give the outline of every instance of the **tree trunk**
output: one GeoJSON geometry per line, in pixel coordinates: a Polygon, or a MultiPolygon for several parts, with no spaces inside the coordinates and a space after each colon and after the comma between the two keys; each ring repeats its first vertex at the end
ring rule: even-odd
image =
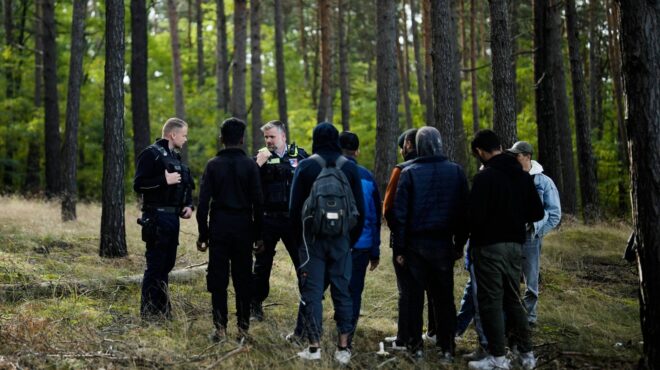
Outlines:
{"type": "Polygon", "coordinates": [[[458,30],[458,12],[457,10],[458,4],[456,0],[452,0],[452,39],[455,45],[455,59],[452,70],[454,83],[454,95],[455,99],[454,108],[454,119],[452,140],[454,141],[454,161],[459,164],[465,169],[467,165],[467,143],[462,114],[462,101],[463,101],[461,85],[461,62],[462,60],[461,53],[456,42],[458,30]]]}
{"type": "MultiPolygon", "coordinates": [[[[180,42],[178,30],[178,18],[175,0],[167,0],[168,16],[170,32],[170,37],[172,52],[172,64],[175,105],[175,116],[183,120],[186,120],[183,82],[183,75],[181,63],[180,46],[180,42]]],[[[182,161],[188,163],[187,146],[184,146],[181,151],[182,161]]]]}
{"type": "Polygon", "coordinates": [[[599,8],[598,3],[594,0],[590,0],[589,5],[589,65],[590,115],[589,115],[592,128],[597,130],[598,138],[602,139],[603,129],[602,102],[602,87],[601,50],[600,32],[598,29],[599,18],[597,13],[599,8]]]}
{"type": "Polygon", "coordinates": [[[543,164],[545,174],[553,179],[561,193],[563,187],[561,165],[561,158],[559,154],[559,138],[557,128],[554,97],[553,72],[549,59],[549,48],[548,35],[550,27],[548,16],[549,0],[534,0],[534,77],[536,89],[535,98],[538,139],[538,161],[543,164]]]}
{"type": "MultiPolygon", "coordinates": [[[[305,27],[305,20],[304,13],[305,5],[304,0],[299,0],[298,5],[299,3],[298,11],[299,9],[299,22],[300,44],[300,51],[303,59],[304,71],[304,83],[307,87],[309,83],[309,66],[307,52],[307,31],[305,27]]],[[[279,3],[281,8],[281,0],[274,0],[279,3]]]]}
{"type": "MultiPolygon", "coordinates": [[[[43,99],[43,62],[42,21],[42,5],[41,0],[35,0],[34,41],[35,39],[35,71],[34,78],[35,82],[34,89],[34,105],[40,111],[43,99]]],[[[35,193],[39,190],[40,184],[40,160],[41,156],[40,149],[40,142],[38,136],[34,133],[30,133],[29,137],[28,152],[26,162],[25,192],[29,194],[35,193]]]]}
{"type": "Polygon", "coordinates": [[[493,129],[499,137],[504,148],[509,148],[517,141],[516,108],[514,92],[515,82],[511,73],[512,51],[508,18],[508,7],[507,0],[489,0],[491,20],[492,81],[493,87],[493,129]]]}
{"type": "Polygon", "coordinates": [[[518,99],[517,94],[518,89],[517,84],[517,67],[518,51],[519,25],[519,8],[521,2],[512,0],[508,0],[508,10],[510,34],[511,46],[511,73],[513,93],[513,100],[515,103],[514,107],[516,118],[522,108],[522,105],[518,99]]]}
{"type": "Polygon", "coordinates": [[[44,0],[42,4],[43,16],[43,33],[42,35],[44,51],[43,63],[45,95],[44,103],[45,111],[45,156],[46,190],[45,195],[50,198],[61,194],[61,160],[60,162],[61,141],[59,131],[59,114],[57,80],[57,57],[56,34],[54,7],[54,0],[44,0]]]}
{"type": "Polygon", "coordinates": [[[411,18],[411,31],[413,39],[413,50],[415,62],[415,66],[417,81],[419,99],[421,104],[425,106],[426,100],[425,82],[424,75],[424,67],[420,55],[420,48],[419,33],[417,27],[417,22],[416,18],[417,10],[415,0],[410,0],[411,18]]]}
{"type": "MultiPolygon", "coordinates": [[[[468,40],[467,42],[465,19],[466,19],[465,2],[466,0],[460,0],[460,10],[458,14],[458,20],[461,32],[460,35],[460,51],[461,57],[459,70],[466,67],[469,63],[469,55],[468,51],[469,49],[467,46],[468,40]]],[[[466,76],[462,76],[463,79],[466,76]]]]}
{"type": "Polygon", "coordinates": [[[217,38],[216,49],[216,101],[217,109],[225,112],[228,110],[229,94],[229,64],[227,48],[227,42],[226,19],[224,8],[224,0],[216,0],[216,34],[217,38]]]}
{"type": "Polygon", "coordinates": [[[397,42],[396,38],[397,16],[395,0],[377,0],[377,38],[376,51],[377,73],[377,102],[376,155],[374,168],[376,180],[380,193],[383,194],[388,180],[389,173],[396,162],[396,141],[399,126],[398,119],[398,98],[399,84],[397,72],[396,54],[397,42]]]}
{"type": "Polygon", "coordinates": [[[312,73],[313,73],[312,80],[311,92],[312,96],[312,107],[318,107],[319,92],[318,89],[319,69],[320,59],[320,27],[320,11],[317,6],[317,11],[315,19],[316,21],[316,25],[314,34],[315,36],[313,41],[314,43],[314,55],[312,73]]]}
{"type": "Polygon", "coordinates": [[[101,220],[100,257],[123,257],[127,255],[124,212],[125,208],[124,181],[125,158],[124,141],[124,93],[123,86],[125,45],[124,40],[124,2],[119,0],[106,0],[105,60],[104,107],[103,177],[102,182],[102,213],[101,220]]]}
{"type": "Polygon", "coordinates": [[[339,79],[341,99],[341,123],[344,131],[350,131],[350,76],[349,65],[348,42],[347,31],[346,33],[345,24],[349,22],[345,22],[346,14],[346,8],[350,6],[350,2],[343,0],[339,0],[338,9],[338,28],[339,50],[339,79]]]}
{"type": "Polygon", "coordinates": [[[425,124],[431,126],[435,126],[435,111],[433,79],[433,67],[431,37],[432,39],[431,0],[421,0],[423,3],[423,37],[425,53],[425,72],[426,116],[426,120],[425,124]]]}
{"type": "Polygon", "coordinates": [[[575,215],[577,211],[577,198],[576,175],[573,157],[573,152],[572,137],[569,120],[569,113],[565,71],[564,66],[564,60],[562,50],[561,21],[561,3],[557,0],[551,0],[548,9],[549,23],[548,53],[553,71],[552,75],[554,87],[554,92],[556,119],[560,145],[559,150],[561,158],[561,165],[563,185],[560,191],[560,196],[563,214],[568,214],[575,215]]]}
{"type": "Polygon", "coordinates": [[[629,136],[628,145],[630,149],[630,170],[632,194],[632,214],[637,250],[640,285],[640,318],[644,344],[644,358],[639,368],[656,369],[660,367],[660,194],[660,150],[660,85],[660,36],[657,31],[660,27],[660,9],[657,3],[640,0],[620,1],[621,11],[621,42],[623,53],[623,66],[627,103],[627,113],[626,125],[629,136]]]}
{"type": "Polygon", "coordinates": [[[72,20],[69,77],[67,93],[66,124],[66,131],[63,150],[64,154],[64,162],[62,208],[61,207],[63,221],[71,221],[76,219],[77,185],[77,162],[80,92],[82,83],[84,46],[84,22],[86,15],[87,0],[74,0],[72,20]]]}
{"type": "Polygon", "coordinates": [[[9,51],[9,57],[11,59],[3,61],[5,65],[6,91],[6,98],[13,98],[16,92],[14,89],[14,70],[12,52],[14,46],[13,29],[13,9],[12,0],[5,0],[3,9],[4,11],[4,20],[5,39],[6,47],[9,51]]]}
{"type": "Polygon", "coordinates": [[[233,79],[232,91],[231,110],[231,114],[235,117],[245,121],[247,113],[246,110],[246,59],[247,15],[246,0],[234,0],[234,28],[235,32],[234,37],[233,79]]]}
{"type": "Polygon", "coordinates": [[[455,133],[456,115],[455,105],[459,103],[456,94],[456,84],[460,84],[460,79],[456,81],[454,71],[455,65],[460,59],[456,60],[457,46],[457,40],[452,17],[451,0],[431,1],[432,47],[433,69],[433,90],[435,106],[434,117],[434,126],[441,132],[443,143],[443,150],[449,159],[456,160],[457,150],[455,133]]]}
{"type": "Polygon", "coordinates": [[[196,26],[197,60],[197,83],[198,91],[200,91],[204,84],[205,76],[204,60],[203,33],[203,15],[202,0],[196,0],[196,26]]]}
{"type": "MultiPolygon", "coordinates": [[[[396,36],[397,43],[396,56],[397,54],[399,76],[401,83],[401,95],[403,96],[405,116],[406,120],[406,128],[413,128],[412,115],[410,105],[410,99],[408,93],[409,89],[404,58],[404,54],[402,50],[402,46],[399,42],[398,31],[396,36]]],[[[406,47],[404,42],[403,47],[406,47]]]]}
{"type": "MultiPolygon", "coordinates": [[[[284,123],[287,131],[287,138],[289,133],[288,120],[288,114],[286,88],[285,67],[283,36],[285,31],[284,29],[282,9],[282,0],[274,0],[275,35],[276,68],[278,106],[279,120],[284,123]]],[[[306,65],[306,56],[304,56],[305,63],[306,65]]],[[[303,49],[303,53],[305,53],[304,48],[303,49]]],[[[302,34],[301,37],[305,38],[302,34]]],[[[307,79],[308,75],[304,78],[307,79]]],[[[306,69],[305,73],[308,73],[306,69]]]]}
{"type": "Polygon", "coordinates": [[[405,69],[405,73],[407,81],[406,86],[406,92],[409,93],[410,91],[410,75],[411,71],[410,64],[409,47],[408,24],[407,11],[406,13],[405,4],[406,0],[401,0],[402,4],[401,13],[401,20],[402,22],[400,28],[402,30],[403,44],[402,42],[403,53],[403,57],[405,69]]]}
{"type": "Polygon", "coordinates": [[[477,57],[477,52],[476,48],[477,44],[477,37],[475,24],[477,11],[476,6],[476,0],[471,0],[470,30],[471,56],[470,58],[471,92],[472,101],[473,133],[476,133],[479,129],[479,109],[478,104],[477,81],[476,61],[477,57]]]}
{"type": "Polygon", "coordinates": [[[579,52],[580,45],[579,40],[577,15],[575,7],[575,0],[566,0],[565,4],[566,8],[567,31],[569,47],[573,93],[576,133],[580,180],[580,189],[582,200],[583,216],[586,222],[590,223],[599,219],[600,215],[596,174],[591,142],[591,131],[587,113],[587,103],[584,85],[584,76],[581,56],[579,52]]]}
{"type": "Polygon", "coordinates": [[[148,21],[145,0],[131,0],[131,76],[130,80],[132,119],[134,151],[134,160],[136,165],[140,152],[150,144],[151,140],[148,103],[148,44],[147,29],[148,21]]]}
{"type": "Polygon", "coordinates": [[[256,151],[264,145],[263,133],[261,132],[263,103],[261,92],[262,88],[262,79],[261,48],[260,9],[260,0],[250,0],[250,18],[251,48],[251,95],[252,103],[251,107],[252,119],[252,153],[256,153],[256,151]]]}
{"type": "Polygon", "coordinates": [[[332,47],[331,43],[332,38],[331,19],[331,0],[319,0],[318,2],[320,17],[320,31],[321,35],[320,44],[321,66],[321,85],[317,117],[317,122],[327,121],[329,118],[332,100],[331,93],[332,63],[332,47]]]}

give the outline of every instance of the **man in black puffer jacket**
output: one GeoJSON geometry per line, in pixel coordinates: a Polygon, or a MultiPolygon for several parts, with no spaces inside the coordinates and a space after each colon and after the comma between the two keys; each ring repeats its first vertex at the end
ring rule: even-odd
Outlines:
{"type": "Polygon", "coordinates": [[[437,345],[444,362],[452,362],[454,353],[455,311],[453,292],[453,265],[456,257],[461,255],[467,236],[466,223],[468,191],[467,178],[459,165],[448,160],[442,153],[442,143],[439,131],[432,127],[424,127],[418,130],[416,137],[417,149],[419,157],[409,166],[402,171],[397,188],[394,204],[396,238],[394,243],[393,250],[396,262],[408,269],[411,280],[410,287],[409,339],[408,348],[419,358],[422,347],[422,322],[424,290],[427,289],[434,303],[436,324],[437,345]]]}

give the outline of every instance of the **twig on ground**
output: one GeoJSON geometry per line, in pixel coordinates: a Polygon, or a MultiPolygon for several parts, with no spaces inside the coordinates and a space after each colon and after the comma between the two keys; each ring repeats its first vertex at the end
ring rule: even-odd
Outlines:
{"type": "Polygon", "coordinates": [[[389,363],[394,362],[397,360],[397,357],[393,357],[379,364],[376,368],[380,368],[384,366],[389,363]]]}
{"type": "Polygon", "coordinates": [[[234,355],[245,352],[249,352],[250,348],[250,346],[244,346],[242,345],[227,353],[221,357],[215,362],[205,368],[209,370],[218,366],[221,362],[234,355]]]}

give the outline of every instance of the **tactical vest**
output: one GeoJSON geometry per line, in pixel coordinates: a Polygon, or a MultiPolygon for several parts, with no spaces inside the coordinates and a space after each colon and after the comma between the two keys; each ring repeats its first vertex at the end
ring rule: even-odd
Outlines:
{"type": "Polygon", "coordinates": [[[193,183],[189,168],[182,163],[179,155],[173,152],[169,153],[161,146],[157,144],[152,144],[144,150],[151,150],[157,161],[161,163],[162,167],[170,172],[177,172],[181,174],[181,182],[177,184],[169,185],[162,187],[159,191],[144,193],[143,198],[144,206],[148,207],[165,206],[182,208],[186,200],[191,193],[193,183]]]}
{"type": "Polygon", "coordinates": [[[300,161],[308,157],[304,150],[296,148],[291,154],[287,149],[284,156],[280,158],[277,154],[273,153],[271,157],[260,169],[260,174],[264,199],[264,211],[269,212],[288,212],[289,198],[293,176],[296,168],[300,161]]]}

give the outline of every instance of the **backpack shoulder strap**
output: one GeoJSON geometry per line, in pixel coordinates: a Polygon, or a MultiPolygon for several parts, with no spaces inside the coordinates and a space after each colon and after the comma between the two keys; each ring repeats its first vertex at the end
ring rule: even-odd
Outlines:
{"type": "Polygon", "coordinates": [[[342,166],[348,161],[346,157],[342,155],[340,155],[335,162],[335,166],[336,168],[341,170],[342,166]]]}
{"type": "Polygon", "coordinates": [[[326,168],[326,162],[321,156],[317,154],[313,154],[313,155],[308,158],[315,160],[319,165],[320,165],[322,169],[325,168],[326,168]]]}

